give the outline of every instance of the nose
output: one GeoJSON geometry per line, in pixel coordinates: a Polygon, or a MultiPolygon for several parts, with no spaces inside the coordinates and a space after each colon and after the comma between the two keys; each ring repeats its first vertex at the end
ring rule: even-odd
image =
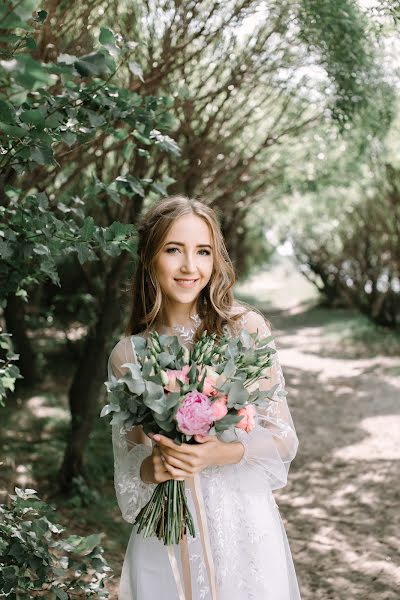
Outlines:
{"type": "Polygon", "coordinates": [[[193,253],[189,251],[190,252],[187,252],[183,253],[183,259],[181,267],[181,270],[186,273],[193,273],[196,271],[195,258],[193,253]]]}

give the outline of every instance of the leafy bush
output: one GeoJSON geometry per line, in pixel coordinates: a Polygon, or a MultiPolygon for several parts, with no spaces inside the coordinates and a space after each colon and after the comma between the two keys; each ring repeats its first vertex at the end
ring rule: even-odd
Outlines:
{"type": "Polygon", "coordinates": [[[75,535],[59,537],[66,530],[49,519],[49,514],[53,509],[47,504],[39,499],[34,490],[15,488],[16,495],[11,495],[11,506],[0,505],[0,596],[13,600],[43,597],[50,600],[54,599],[65,600],[77,596],[86,597],[107,598],[109,593],[103,587],[110,569],[103,555],[103,550],[100,544],[102,534],[93,534],[86,537],[75,535]]]}

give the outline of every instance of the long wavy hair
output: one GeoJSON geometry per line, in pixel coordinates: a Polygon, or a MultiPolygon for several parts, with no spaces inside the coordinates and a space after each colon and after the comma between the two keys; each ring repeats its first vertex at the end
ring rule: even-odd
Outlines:
{"type": "Polygon", "coordinates": [[[170,228],[175,220],[185,215],[193,214],[204,220],[209,227],[213,245],[213,270],[210,280],[197,297],[197,313],[201,319],[201,324],[196,331],[195,338],[196,341],[204,330],[217,333],[218,339],[223,333],[224,324],[234,329],[237,321],[243,312],[237,309],[245,305],[234,300],[232,288],[235,281],[235,273],[224,242],[217,215],[214,210],[199,200],[189,198],[182,195],[177,195],[163,199],[149,209],[141,218],[138,227],[138,260],[131,284],[131,306],[130,317],[126,332],[126,336],[148,331],[161,315],[163,294],[155,274],[154,261],[164,242],[170,228]]]}

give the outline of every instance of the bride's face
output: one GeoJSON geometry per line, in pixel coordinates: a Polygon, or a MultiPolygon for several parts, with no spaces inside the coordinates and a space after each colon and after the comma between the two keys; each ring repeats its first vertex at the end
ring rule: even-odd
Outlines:
{"type": "Polygon", "coordinates": [[[211,235],[208,224],[199,217],[193,214],[188,214],[176,219],[169,230],[162,246],[156,257],[154,264],[155,273],[163,293],[170,301],[179,303],[192,304],[209,281],[213,270],[213,252],[211,235]]]}

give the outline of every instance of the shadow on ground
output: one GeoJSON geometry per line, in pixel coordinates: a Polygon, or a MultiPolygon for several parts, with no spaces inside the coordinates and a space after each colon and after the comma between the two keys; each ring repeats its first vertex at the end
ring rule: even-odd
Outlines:
{"type": "MultiPolygon", "coordinates": [[[[321,311],[311,311],[307,314],[287,315],[282,313],[269,316],[275,328],[275,335],[288,390],[288,400],[300,441],[299,451],[291,469],[288,486],[276,494],[292,549],[303,600],[391,600],[400,597],[400,545],[398,534],[400,523],[399,503],[400,499],[399,476],[400,446],[399,442],[400,420],[400,358],[373,354],[368,344],[362,349],[360,340],[354,342],[362,358],[351,357],[350,349],[343,355],[337,347],[331,354],[327,349],[332,341],[329,321],[323,322],[321,311]]],[[[351,314],[342,317],[352,319],[351,314]]]]}

